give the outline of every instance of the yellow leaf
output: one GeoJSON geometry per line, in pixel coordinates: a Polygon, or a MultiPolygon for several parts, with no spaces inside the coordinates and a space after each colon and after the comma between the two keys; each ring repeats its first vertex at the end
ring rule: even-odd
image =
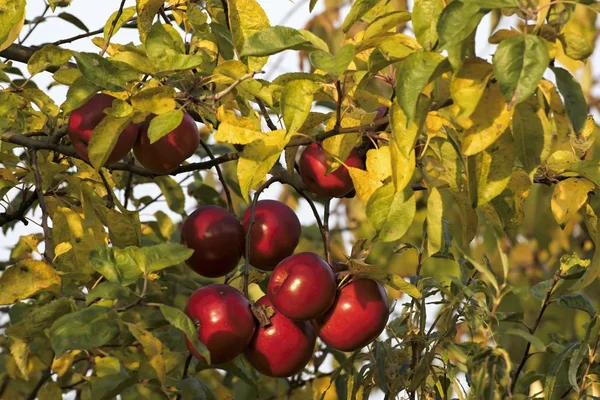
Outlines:
{"type": "Polygon", "coordinates": [[[455,104],[461,110],[457,117],[459,119],[467,118],[473,114],[485,90],[487,84],[493,72],[493,68],[491,64],[484,60],[479,58],[468,58],[464,63],[460,70],[452,79],[450,87],[451,96],[455,104]]]}
{"type": "Polygon", "coordinates": [[[48,290],[58,293],[60,290],[61,280],[55,270],[47,264],[41,261],[31,260],[24,260],[9,268],[0,276],[0,305],[8,305],[30,297],[41,291],[48,290]]]}
{"type": "Polygon", "coordinates": [[[378,181],[382,181],[386,179],[391,176],[391,159],[390,150],[389,146],[383,146],[376,149],[372,149],[367,152],[367,159],[366,163],[367,169],[372,176],[378,181]]]}
{"type": "Polygon", "coordinates": [[[166,379],[165,362],[162,353],[163,349],[161,341],[155,337],[152,333],[133,324],[129,323],[125,323],[128,328],[134,337],[139,341],[143,348],[144,352],[148,358],[149,363],[155,371],[160,382],[164,385],[166,379]]]}
{"type": "Polygon", "coordinates": [[[72,250],[73,248],[72,244],[68,242],[62,242],[57,245],[54,250],[55,258],[60,256],[72,250]]]}
{"type": "Polygon", "coordinates": [[[587,201],[589,192],[593,191],[595,187],[593,183],[586,179],[574,178],[570,178],[560,182],[555,185],[553,194],[551,200],[551,210],[557,222],[563,229],[568,221],[587,201]]]}
{"type": "Polygon", "coordinates": [[[28,345],[25,341],[18,338],[13,338],[10,347],[10,351],[19,369],[25,380],[29,381],[28,360],[29,352],[30,350],[28,345]]]}
{"type": "Polygon", "coordinates": [[[251,143],[245,147],[238,162],[237,169],[237,176],[241,192],[245,200],[249,203],[250,199],[249,194],[251,189],[256,189],[260,184],[264,182],[267,174],[279,158],[283,150],[292,136],[287,135],[285,129],[271,132],[261,139],[251,143]]]}
{"type": "Polygon", "coordinates": [[[312,383],[312,400],[336,400],[338,399],[336,387],[335,385],[330,385],[331,381],[330,377],[323,377],[319,378],[315,378],[312,383]]]}
{"type": "Polygon", "coordinates": [[[160,86],[143,90],[131,98],[132,106],[138,111],[143,111],[159,115],[166,113],[175,109],[176,105],[175,97],[176,93],[173,87],[164,85],[166,86],[160,86]]]}
{"type": "MultiPolygon", "coordinates": [[[[26,16],[25,1],[21,0],[22,1],[18,1],[18,5],[14,9],[15,13],[22,13],[22,17],[13,22],[17,22],[10,30],[6,36],[0,39],[3,39],[3,41],[0,45],[0,51],[4,50],[10,46],[18,37],[23,27],[26,16]]],[[[2,31],[4,31],[5,27],[3,27],[2,31]]],[[[6,22],[6,18],[5,20],[2,22],[6,22]]],[[[14,10],[10,10],[10,12],[14,10]]]]}
{"type": "Polygon", "coordinates": [[[70,369],[70,367],[75,359],[81,352],[81,350],[75,350],[65,353],[59,357],[53,359],[52,364],[52,372],[56,374],[60,377],[67,373],[70,369]]]}
{"type": "Polygon", "coordinates": [[[38,247],[40,240],[35,234],[31,234],[26,236],[21,236],[20,240],[21,240],[33,251],[39,254],[40,254],[38,248],[38,247]]]}
{"type": "Polygon", "coordinates": [[[505,131],[508,127],[515,108],[509,109],[504,97],[501,92],[498,84],[493,84],[486,89],[477,107],[469,119],[460,122],[465,130],[462,142],[462,152],[466,155],[472,155],[483,151],[498,139],[505,131]]]}
{"type": "Polygon", "coordinates": [[[249,121],[243,123],[241,117],[240,120],[245,126],[241,126],[228,122],[224,122],[220,124],[217,131],[214,135],[216,141],[223,143],[246,145],[260,139],[265,136],[261,131],[256,130],[253,123],[249,121]]]}
{"type": "Polygon", "coordinates": [[[144,43],[146,39],[146,37],[152,26],[154,18],[164,3],[164,0],[136,0],[137,12],[138,17],[137,21],[137,25],[141,42],[144,43]]]}
{"type": "MultiPolygon", "coordinates": [[[[227,0],[229,21],[235,50],[238,55],[242,52],[243,47],[246,40],[255,33],[271,25],[264,10],[256,0],[227,0]]],[[[269,57],[242,57],[242,60],[247,64],[250,71],[260,71],[267,61],[269,57]]]]}
{"type": "Polygon", "coordinates": [[[443,206],[441,194],[437,188],[433,187],[430,190],[427,202],[427,239],[426,252],[429,257],[437,253],[441,250],[443,241],[442,218],[443,212],[443,206]]]}
{"type": "Polygon", "coordinates": [[[365,205],[371,196],[382,184],[379,179],[371,173],[357,168],[348,167],[348,171],[352,180],[357,194],[362,202],[363,202],[365,205]]]}
{"type": "MultiPolygon", "coordinates": [[[[328,138],[323,141],[323,149],[326,151],[328,163],[328,172],[332,171],[338,168],[342,165],[338,160],[345,161],[348,157],[350,153],[362,140],[362,133],[349,133],[342,135],[338,135],[328,138]]],[[[349,112],[344,117],[341,122],[341,128],[349,128],[361,125],[361,119],[362,115],[357,112],[353,113],[349,112]]],[[[325,129],[329,130],[333,129],[335,125],[336,119],[335,115],[330,118],[325,129]]]]}

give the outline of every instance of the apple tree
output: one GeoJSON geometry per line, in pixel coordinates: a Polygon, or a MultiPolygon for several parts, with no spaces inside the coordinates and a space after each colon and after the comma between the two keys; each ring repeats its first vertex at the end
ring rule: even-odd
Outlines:
{"type": "Polygon", "coordinates": [[[599,3],[593,0],[310,0],[297,3],[312,13],[306,26],[272,26],[258,0],[122,0],[109,18],[90,30],[70,9],[72,0],[47,0],[43,15],[25,15],[25,0],[0,0],[0,224],[10,248],[0,264],[0,399],[126,399],[452,399],[579,399],[600,397],[599,324],[600,286],[600,202],[594,192],[600,184],[600,160],[595,117],[600,109],[594,57],[599,3]],[[83,33],[54,42],[29,44],[26,38],[53,18],[76,25],[83,33]],[[281,56],[298,60],[298,71],[269,76],[281,56]],[[125,29],[136,32],[136,42],[118,43],[114,35],[125,29]],[[96,52],[73,51],[73,42],[93,42],[96,52]],[[35,227],[34,234],[18,236],[23,224],[35,227]],[[55,87],[66,87],[66,98],[56,101],[55,87]],[[51,86],[39,85],[41,77],[53,77],[51,86]],[[159,194],[147,196],[147,186],[159,194]]]}

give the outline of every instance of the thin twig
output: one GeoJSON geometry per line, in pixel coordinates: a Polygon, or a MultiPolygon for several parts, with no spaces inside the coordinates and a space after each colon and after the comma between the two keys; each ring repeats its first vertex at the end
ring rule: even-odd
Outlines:
{"type": "Polygon", "coordinates": [[[278,130],[277,126],[274,124],[264,103],[261,99],[256,98],[256,101],[267,124],[267,125],[271,131],[275,131],[278,130]]]}
{"type": "Polygon", "coordinates": [[[334,129],[338,130],[339,131],[341,127],[341,112],[343,100],[343,96],[344,96],[340,80],[339,79],[335,81],[335,85],[337,94],[336,111],[336,121],[334,129]]]}
{"type": "Polygon", "coordinates": [[[44,21],[46,15],[50,8],[50,4],[46,4],[45,8],[41,15],[35,19],[37,20],[36,21],[34,25],[30,28],[25,36],[19,40],[19,44],[21,44],[25,42],[33,32],[40,24],[40,23],[44,21]]]}
{"type": "Polygon", "coordinates": [[[118,11],[112,23],[106,39],[100,52],[99,53],[100,56],[103,56],[108,48],[109,45],[118,21],[122,15],[126,0],[122,0],[118,11]]]}
{"type": "Polygon", "coordinates": [[[0,227],[5,225],[14,221],[22,221],[26,226],[29,222],[25,219],[25,215],[37,200],[38,196],[37,191],[32,191],[34,192],[27,193],[23,196],[23,200],[20,205],[19,208],[10,213],[0,213],[0,227]]]}
{"type": "MultiPolygon", "coordinates": [[[[223,188],[223,190],[226,196],[229,212],[234,213],[235,212],[233,203],[230,191],[223,174],[219,164],[216,164],[215,167],[217,174],[223,188]]],[[[215,160],[215,157],[210,148],[203,139],[200,139],[200,143],[203,148],[209,156],[211,160],[215,160]]]]}
{"type": "Polygon", "coordinates": [[[32,391],[27,398],[27,400],[35,400],[39,391],[44,384],[51,376],[51,364],[52,366],[51,362],[50,364],[45,371],[44,371],[42,376],[32,391]]]}
{"type": "Polygon", "coordinates": [[[329,218],[330,216],[330,207],[331,199],[327,199],[325,202],[324,207],[323,231],[325,254],[327,263],[331,266],[332,264],[330,246],[329,218]]]}
{"type": "Polygon", "coordinates": [[[50,230],[48,224],[48,213],[44,198],[42,177],[39,168],[36,150],[30,150],[31,164],[35,176],[36,186],[35,191],[36,189],[39,204],[42,211],[42,216],[41,223],[44,234],[45,249],[44,254],[45,259],[52,265],[53,255],[50,230]]]}
{"type": "Polygon", "coordinates": [[[173,25],[172,24],[164,9],[164,7],[162,7],[159,9],[159,13],[160,15],[163,19],[166,24],[171,25],[173,25]]]}
{"type": "MultiPolygon", "coordinates": [[[[189,368],[190,367],[193,355],[190,353],[186,359],[184,367],[183,374],[181,380],[182,380],[186,379],[188,374],[189,368]]],[[[182,396],[181,393],[178,393],[176,400],[180,400],[182,396]]]]}
{"type": "Polygon", "coordinates": [[[207,100],[212,98],[216,101],[220,100],[220,99],[228,94],[234,89],[241,83],[248,79],[253,78],[255,74],[264,72],[262,71],[258,71],[256,72],[251,72],[243,75],[237,79],[229,86],[225,89],[213,95],[207,95],[198,97],[198,100],[207,100]]]}
{"type": "Polygon", "coordinates": [[[102,170],[98,170],[99,174],[102,180],[107,192],[107,198],[106,202],[107,204],[107,208],[112,209],[114,208],[115,204],[112,189],[105,176],[102,170]]]}
{"type": "Polygon", "coordinates": [[[132,194],[133,188],[133,178],[134,174],[133,172],[129,172],[125,189],[123,208],[127,208],[130,199],[132,194]]]}
{"type": "MultiPolygon", "coordinates": [[[[541,306],[539,313],[533,326],[530,331],[530,334],[534,335],[540,323],[544,313],[549,303],[550,298],[560,278],[558,271],[554,276],[553,282],[547,291],[541,306]]],[[[532,343],[528,341],[525,348],[521,361],[517,368],[515,375],[511,384],[511,392],[514,392],[518,378],[523,369],[528,358],[529,351],[532,343]]]]}
{"type": "MultiPolygon", "coordinates": [[[[327,230],[323,224],[322,220],[314,203],[306,193],[305,191],[298,188],[294,185],[289,184],[294,188],[298,194],[304,198],[308,203],[312,211],[318,226],[319,230],[321,234],[324,248],[324,254],[326,257],[326,260],[329,253],[328,239],[327,230]]],[[[327,263],[330,263],[329,259],[327,263]]]]}
{"type": "Polygon", "coordinates": [[[586,379],[589,374],[592,365],[596,357],[599,344],[600,344],[600,331],[596,336],[594,346],[588,357],[588,362],[584,373],[582,377],[582,383],[578,393],[578,398],[582,398],[584,393],[587,388],[587,384],[586,379]]]}
{"type": "Polygon", "coordinates": [[[250,252],[251,234],[253,226],[255,222],[255,217],[256,205],[261,194],[265,190],[272,184],[280,181],[280,178],[273,176],[266,182],[255,192],[253,200],[251,206],[251,214],[249,224],[247,230],[246,236],[245,251],[245,258],[243,278],[243,291],[245,296],[248,297],[249,274],[250,256],[250,252]]]}

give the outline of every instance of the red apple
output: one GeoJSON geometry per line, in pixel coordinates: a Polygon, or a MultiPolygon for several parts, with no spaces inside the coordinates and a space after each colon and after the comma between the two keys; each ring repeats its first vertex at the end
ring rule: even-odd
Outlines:
{"type": "MultiPolygon", "coordinates": [[[[327,167],[327,159],[325,150],[315,143],[313,143],[305,149],[301,156],[299,165],[300,169],[300,175],[304,183],[311,192],[323,197],[342,197],[348,194],[354,188],[352,180],[346,167],[343,165],[326,175],[327,167]]],[[[356,149],[353,149],[345,163],[349,167],[364,169],[364,163],[356,149]]]]}
{"type": "Polygon", "coordinates": [[[283,260],[274,270],[268,285],[267,294],[277,310],[287,317],[294,320],[309,320],[321,316],[331,307],[335,299],[337,286],[333,272],[329,265],[315,253],[303,252],[291,256],[283,260]]]}
{"type": "MultiPolygon", "coordinates": [[[[69,118],[67,131],[73,146],[76,152],[84,161],[89,162],[88,153],[88,144],[94,130],[106,115],[104,110],[112,107],[112,103],[115,98],[107,94],[99,93],[94,96],[86,103],[80,107],[72,111],[69,118]]],[[[107,160],[106,164],[111,164],[117,162],[125,157],[130,152],[134,145],[138,136],[139,126],[131,122],[120,134],[116,144],[107,160]]]]}
{"type": "MultiPolygon", "coordinates": [[[[255,217],[250,238],[250,263],[255,267],[264,270],[270,271],[274,269],[280,261],[289,256],[293,253],[299,241],[301,233],[301,225],[298,218],[292,209],[283,203],[275,200],[262,200],[257,202],[255,212],[255,217]]],[[[250,223],[252,208],[250,206],[245,212],[242,224],[247,233],[250,223]]]]}
{"type": "Polygon", "coordinates": [[[357,350],[367,345],[379,336],[385,327],[388,319],[389,307],[386,291],[378,282],[368,279],[358,279],[341,288],[333,306],[328,312],[321,317],[313,320],[313,325],[317,333],[324,343],[336,349],[349,352],[357,350]]]}
{"type": "Polygon", "coordinates": [[[225,209],[214,205],[206,205],[198,208],[182,223],[181,240],[183,244],[194,250],[193,254],[186,262],[189,267],[199,274],[211,278],[225,275],[233,270],[238,264],[244,252],[245,237],[243,228],[235,216],[225,209]]]}
{"type": "MultiPolygon", "coordinates": [[[[247,349],[244,354],[249,363],[262,374],[273,377],[287,377],[300,373],[312,357],[316,339],[316,335],[309,321],[292,321],[276,310],[271,318],[269,327],[258,327],[247,349]]],[[[260,306],[273,306],[265,295],[256,304],[260,306]]]]}
{"type": "Polygon", "coordinates": [[[167,174],[171,172],[179,166],[188,158],[192,156],[199,145],[199,130],[193,118],[188,114],[184,112],[183,120],[178,127],[151,145],[148,135],[149,121],[142,125],[138,140],[134,146],[134,153],[136,158],[140,164],[153,173],[161,175],[167,174]]]}
{"type": "MultiPolygon", "coordinates": [[[[221,284],[212,284],[196,290],[189,299],[186,308],[186,313],[194,322],[198,323],[198,338],[209,350],[211,358],[211,364],[222,364],[233,360],[244,351],[254,335],[256,327],[256,321],[251,311],[249,301],[237,290],[229,285],[221,284]]],[[[205,360],[193,346],[191,342],[187,340],[189,349],[195,357],[205,360]]]]}

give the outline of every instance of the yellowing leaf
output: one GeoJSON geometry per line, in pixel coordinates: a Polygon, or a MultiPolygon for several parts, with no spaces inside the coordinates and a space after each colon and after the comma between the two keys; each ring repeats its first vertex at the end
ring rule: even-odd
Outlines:
{"type": "Polygon", "coordinates": [[[392,183],[389,183],[376,190],[370,198],[366,206],[366,213],[370,223],[375,229],[380,240],[387,242],[398,240],[405,234],[412,223],[416,212],[416,200],[412,190],[409,186],[403,190],[397,191],[392,183]]]}
{"type": "Polygon", "coordinates": [[[430,257],[441,250],[443,242],[443,234],[442,223],[443,207],[442,198],[438,189],[434,187],[429,190],[429,196],[427,202],[427,215],[426,219],[427,223],[427,233],[426,254],[430,257]]]}
{"type": "Polygon", "coordinates": [[[383,146],[376,149],[372,149],[367,152],[367,159],[366,163],[367,169],[372,176],[378,181],[382,181],[386,179],[391,176],[391,163],[390,146],[383,146]]]}
{"type": "Polygon", "coordinates": [[[26,341],[17,338],[13,338],[10,347],[10,351],[19,369],[25,380],[29,380],[28,358],[30,349],[26,341]]]}
{"type": "Polygon", "coordinates": [[[544,110],[537,105],[535,101],[526,101],[516,106],[512,121],[512,130],[515,141],[516,152],[525,170],[528,174],[533,175],[540,164],[548,158],[551,149],[552,141],[552,136],[548,120],[544,110]]]}
{"type": "Polygon", "coordinates": [[[26,0],[14,0],[12,1],[3,1],[2,8],[2,14],[0,14],[0,51],[1,51],[9,47],[18,37],[23,27],[26,14],[26,0]]]}
{"type": "Polygon", "coordinates": [[[132,120],[132,116],[122,117],[118,117],[108,114],[102,120],[94,129],[88,146],[88,152],[90,163],[98,170],[105,164],[112,152],[118,140],[119,136],[132,120]]]}
{"type": "Polygon", "coordinates": [[[285,86],[281,98],[281,105],[283,120],[289,134],[295,134],[302,126],[309,114],[312,106],[314,95],[319,88],[318,84],[314,81],[306,79],[299,79],[288,82],[285,86]]]}
{"type": "Polygon", "coordinates": [[[484,60],[479,58],[470,58],[465,60],[461,69],[452,79],[450,87],[451,96],[454,102],[458,107],[460,111],[457,117],[458,119],[467,118],[474,112],[485,90],[487,84],[493,72],[493,66],[484,60]]]}
{"type": "Polygon", "coordinates": [[[52,372],[56,374],[60,377],[67,373],[69,371],[70,367],[75,359],[81,352],[80,350],[75,350],[64,354],[57,358],[55,357],[52,362],[52,372]]]}
{"type": "Polygon", "coordinates": [[[41,261],[29,260],[24,260],[9,268],[0,276],[0,305],[8,305],[30,297],[41,291],[48,290],[59,293],[61,280],[55,270],[47,264],[41,261]]]}
{"type": "Polygon", "coordinates": [[[349,269],[352,275],[362,277],[370,278],[376,280],[397,290],[399,290],[414,298],[420,298],[421,294],[419,290],[400,276],[392,273],[388,273],[386,269],[374,265],[370,265],[360,260],[355,260],[353,259],[348,262],[349,269]]]}
{"type": "Polygon", "coordinates": [[[130,99],[134,108],[139,111],[142,111],[160,115],[175,109],[176,105],[175,96],[176,94],[175,89],[169,86],[158,86],[158,87],[146,89],[138,93],[130,99]]]}
{"type": "Polygon", "coordinates": [[[246,145],[260,139],[265,136],[261,131],[256,130],[252,123],[248,120],[249,124],[243,124],[247,126],[236,125],[230,122],[224,122],[220,124],[217,131],[214,135],[215,140],[222,143],[246,145]]]}
{"type": "Polygon", "coordinates": [[[371,173],[357,168],[348,167],[348,171],[352,180],[357,194],[362,202],[366,204],[371,196],[382,184],[379,179],[371,173]]]}
{"type": "Polygon", "coordinates": [[[462,142],[462,152],[466,155],[472,155],[483,151],[501,136],[509,125],[514,109],[509,110],[508,105],[497,84],[493,84],[486,89],[477,107],[469,119],[460,122],[465,130],[462,142]]]}
{"type": "Polygon", "coordinates": [[[164,3],[164,0],[136,0],[137,12],[138,17],[137,22],[141,43],[145,42],[146,37],[152,26],[154,18],[164,3]]]}
{"type": "Polygon", "coordinates": [[[284,148],[290,140],[291,136],[287,135],[285,130],[278,130],[270,133],[260,140],[248,144],[244,149],[237,165],[237,175],[242,195],[246,201],[250,200],[249,194],[250,190],[255,189],[264,182],[266,176],[280,156],[284,148]]]}
{"type": "Polygon", "coordinates": [[[125,248],[129,246],[139,246],[141,242],[141,236],[139,214],[136,212],[127,211],[123,214],[112,209],[107,209],[107,224],[109,231],[109,236],[112,243],[115,247],[125,248]]]}
{"type": "Polygon", "coordinates": [[[589,192],[593,191],[595,187],[593,183],[586,179],[570,178],[560,182],[555,185],[553,194],[551,200],[551,210],[557,222],[563,229],[568,221],[587,201],[589,192]]]}
{"type": "Polygon", "coordinates": [[[165,361],[162,355],[163,347],[162,342],[158,339],[150,332],[136,325],[129,323],[125,323],[127,327],[132,334],[138,341],[142,345],[144,352],[148,358],[149,363],[155,371],[160,382],[164,385],[166,378],[165,361]]]}
{"type": "MultiPolygon", "coordinates": [[[[245,41],[254,34],[270,26],[268,18],[264,10],[256,0],[227,0],[229,21],[231,29],[234,47],[238,56],[242,53],[245,41]]],[[[241,57],[243,62],[247,64],[250,71],[259,71],[266,64],[268,57],[241,57]]]]}

